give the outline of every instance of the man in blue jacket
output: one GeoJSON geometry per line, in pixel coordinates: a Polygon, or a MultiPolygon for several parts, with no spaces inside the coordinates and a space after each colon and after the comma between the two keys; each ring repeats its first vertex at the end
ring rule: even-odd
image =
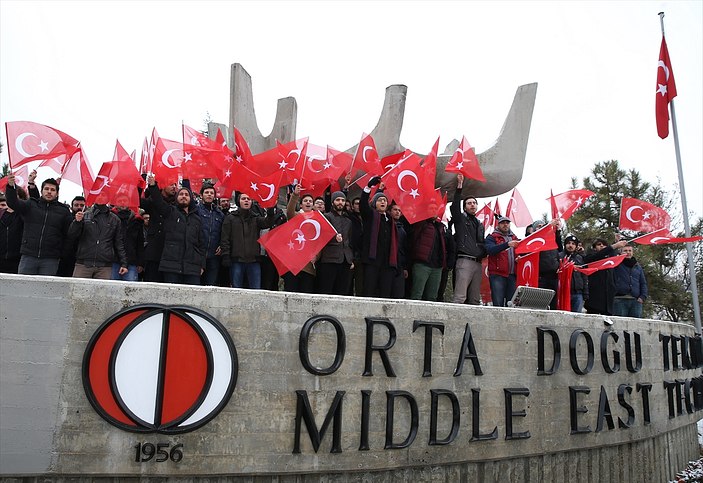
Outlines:
{"type": "Polygon", "coordinates": [[[631,246],[626,246],[622,248],[622,253],[625,254],[625,259],[614,269],[615,287],[615,296],[613,306],[613,315],[628,317],[641,318],[643,304],[648,295],[648,289],[646,280],[643,269],[634,256],[634,248],[631,246]]]}

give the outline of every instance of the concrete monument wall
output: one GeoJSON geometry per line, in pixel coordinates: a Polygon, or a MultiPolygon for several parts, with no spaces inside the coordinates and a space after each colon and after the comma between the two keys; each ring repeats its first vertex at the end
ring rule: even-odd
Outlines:
{"type": "MultiPolygon", "coordinates": [[[[700,375],[703,353],[690,325],[613,317],[614,326],[605,326],[601,317],[557,312],[181,286],[0,275],[0,477],[7,480],[35,476],[56,481],[69,476],[136,478],[167,476],[185,481],[208,478],[233,481],[664,481],[699,455],[695,423],[703,413],[703,382],[700,375]],[[188,431],[187,425],[198,413],[169,430],[165,423],[154,433],[142,419],[119,427],[103,418],[85,392],[85,351],[91,346],[90,366],[106,331],[97,331],[122,310],[141,305],[145,314],[173,311],[170,325],[178,326],[178,307],[188,306],[191,316],[216,319],[233,343],[234,390],[200,427],[188,431]]],[[[154,396],[165,415],[170,384],[192,384],[189,346],[165,349],[164,333],[139,335],[140,318],[114,336],[103,369],[115,367],[112,390],[119,405],[139,415],[139,391],[128,395],[124,387],[155,373],[154,362],[165,368],[154,396]],[[126,365],[121,347],[139,348],[126,365]],[[155,355],[143,340],[159,341],[161,352],[155,355]],[[179,376],[168,382],[169,370],[179,376]]],[[[211,342],[205,344],[213,387],[224,369],[214,332],[196,330],[211,342]]],[[[101,392],[89,371],[88,383],[96,395],[101,392]]]]}

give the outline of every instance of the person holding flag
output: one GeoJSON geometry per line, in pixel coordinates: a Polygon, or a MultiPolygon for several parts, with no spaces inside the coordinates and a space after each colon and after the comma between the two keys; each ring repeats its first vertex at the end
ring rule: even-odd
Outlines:
{"type": "MultiPolygon", "coordinates": [[[[584,301],[589,299],[589,294],[588,277],[584,274],[578,271],[574,270],[571,277],[570,295],[571,305],[571,312],[580,313],[582,312],[584,301]]],[[[583,257],[578,253],[578,248],[580,241],[574,234],[568,234],[564,240],[564,251],[559,252],[559,258],[572,263],[578,266],[583,265],[583,257]]]]}
{"type": "MultiPolygon", "coordinates": [[[[615,292],[615,286],[612,268],[598,271],[588,276],[589,292],[589,298],[584,304],[588,313],[592,313],[604,315],[613,315],[613,304],[615,292]]],[[[604,238],[599,237],[595,239],[592,245],[592,251],[583,257],[584,264],[588,264],[617,254],[617,250],[626,246],[628,242],[625,240],[620,240],[609,246],[604,238]]]]}
{"type": "Polygon", "coordinates": [[[625,256],[624,260],[614,269],[615,295],[613,305],[613,315],[627,317],[641,318],[643,305],[648,295],[648,288],[643,269],[634,256],[634,248],[631,246],[626,246],[622,248],[622,252],[625,256]]]}
{"type": "Polygon", "coordinates": [[[510,229],[511,220],[505,216],[497,219],[497,228],[486,238],[485,245],[488,256],[488,272],[493,306],[503,307],[507,306],[507,302],[511,300],[516,288],[516,268],[514,248],[520,243],[517,237],[510,229]]]}

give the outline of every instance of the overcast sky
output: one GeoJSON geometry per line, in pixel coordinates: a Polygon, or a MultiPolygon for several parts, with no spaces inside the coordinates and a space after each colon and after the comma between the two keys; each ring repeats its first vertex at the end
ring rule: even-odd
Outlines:
{"type": "MultiPolygon", "coordinates": [[[[535,218],[548,211],[547,195],[568,190],[572,175],[582,179],[599,160],[618,159],[624,168],[637,168],[648,182],[660,181],[672,191],[678,182],[673,136],[661,141],[657,136],[654,113],[656,71],[661,35],[658,11],[664,11],[667,40],[677,86],[676,109],[689,209],[703,215],[703,1],[554,2],[247,2],[81,1],[41,2],[0,0],[0,122],[28,120],[53,126],[80,140],[96,172],[102,162],[112,158],[116,137],[129,151],[138,150],[155,125],[162,137],[180,139],[181,121],[200,129],[207,112],[216,122],[229,122],[230,64],[240,62],[252,77],[257,120],[263,135],[270,133],[278,97],[294,96],[298,105],[297,137],[309,136],[312,143],[348,149],[377,124],[387,86],[400,83],[409,86],[401,144],[419,153],[427,153],[439,135],[441,152],[452,139],[465,135],[480,154],[496,140],[518,86],[537,81],[538,87],[523,178],[518,187],[535,218]]],[[[62,200],[77,193],[62,189],[62,200]]],[[[501,197],[501,207],[507,204],[508,194],[501,197]]],[[[41,171],[40,180],[51,174],[41,171]]],[[[0,160],[7,162],[7,149],[0,160]]]]}

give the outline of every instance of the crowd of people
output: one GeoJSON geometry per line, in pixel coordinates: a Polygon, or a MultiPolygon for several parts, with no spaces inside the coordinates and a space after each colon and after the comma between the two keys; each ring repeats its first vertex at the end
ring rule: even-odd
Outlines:
{"type": "MultiPolygon", "coordinates": [[[[359,196],[348,200],[346,191],[335,191],[317,199],[301,190],[300,185],[290,187],[286,211],[278,207],[262,209],[245,193],[235,193],[233,199],[217,199],[214,186],[205,182],[197,195],[191,191],[188,183],[159,186],[153,175],[148,176],[138,212],[131,210],[127,193],[110,206],[101,194],[88,208],[84,197],[76,196],[68,206],[58,201],[59,183],[50,177],[37,190],[34,171],[29,177],[28,190],[15,186],[14,176],[9,176],[5,195],[0,194],[0,272],[9,273],[246,288],[295,292],[443,301],[450,275],[454,289],[451,302],[461,304],[507,306],[516,289],[516,256],[514,250],[519,242],[508,217],[497,217],[494,231],[488,233],[477,216],[478,200],[471,196],[462,199],[463,175],[457,174],[457,187],[450,208],[451,217],[447,224],[434,217],[409,225],[399,206],[387,198],[380,176],[372,178],[359,196]],[[281,282],[275,265],[258,241],[262,234],[303,212],[321,211],[338,233],[298,274],[284,273],[281,282]],[[491,300],[482,300],[481,289],[486,258],[491,300]]],[[[640,317],[647,295],[647,285],[643,270],[634,256],[634,249],[623,240],[610,242],[598,237],[587,252],[578,237],[570,233],[562,239],[560,219],[553,219],[557,249],[539,252],[539,287],[557,290],[560,262],[566,259],[582,266],[622,252],[626,255],[620,266],[587,276],[575,270],[571,282],[571,311],[640,317]]],[[[526,236],[548,224],[538,220],[526,228],[526,236]]],[[[558,298],[554,296],[550,308],[555,309],[558,298]]]]}

